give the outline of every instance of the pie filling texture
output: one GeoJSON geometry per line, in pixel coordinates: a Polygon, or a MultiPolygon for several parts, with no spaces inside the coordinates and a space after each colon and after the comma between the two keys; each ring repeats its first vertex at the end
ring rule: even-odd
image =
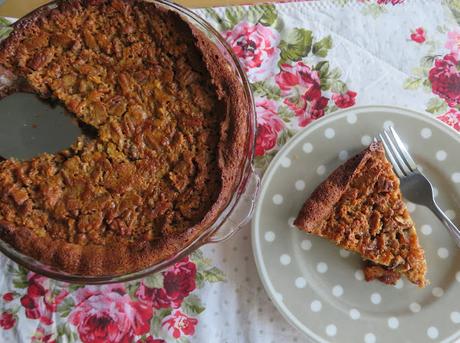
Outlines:
{"type": "Polygon", "coordinates": [[[376,279],[388,284],[395,284],[402,274],[410,281],[420,287],[424,287],[427,283],[426,276],[426,263],[423,250],[418,241],[415,226],[403,201],[399,186],[399,180],[385,156],[385,152],[381,143],[372,143],[369,147],[337,168],[312,194],[305,202],[295,221],[295,225],[301,230],[330,240],[340,247],[359,254],[365,261],[364,274],[367,281],[376,279]]]}
{"type": "Polygon", "coordinates": [[[204,35],[193,28],[175,13],[143,1],[101,0],[72,0],[60,2],[56,9],[43,9],[23,20],[2,44],[0,54],[1,77],[10,79],[9,87],[0,90],[3,96],[18,90],[33,92],[42,97],[59,101],[73,114],[85,131],[94,134],[81,136],[69,149],[53,154],[43,154],[28,161],[6,160],[0,163],[0,237],[21,251],[66,272],[93,275],[128,272],[141,269],[175,254],[212,223],[228,202],[237,182],[245,146],[246,110],[241,86],[221,54],[204,35]]]}

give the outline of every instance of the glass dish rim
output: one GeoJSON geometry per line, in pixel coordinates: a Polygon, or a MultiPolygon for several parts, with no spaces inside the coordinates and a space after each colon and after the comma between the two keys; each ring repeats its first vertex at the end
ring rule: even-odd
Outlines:
{"type": "MultiPolygon", "coordinates": [[[[219,213],[215,220],[205,229],[189,244],[184,247],[173,256],[149,267],[141,270],[124,274],[93,276],[66,273],[54,267],[44,264],[37,260],[18,251],[0,238],[0,252],[16,263],[27,269],[58,281],[80,284],[103,284],[132,281],[163,270],[170,266],[204,245],[210,243],[209,239],[219,230],[230,216],[240,200],[251,178],[255,173],[252,165],[255,152],[256,128],[256,114],[255,103],[247,76],[238,59],[228,44],[218,31],[204,19],[189,9],[185,7],[167,0],[141,0],[148,2],[155,3],[162,7],[176,12],[191,25],[202,32],[219,48],[215,41],[225,50],[219,49],[227,62],[236,73],[243,88],[244,94],[248,102],[248,112],[246,118],[248,125],[246,147],[238,181],[234,188],[234,193],[226,205],[219,213]]],[[[54,8],[60,0],[54,0],[38,7],[12,24],[13,27],[44,8],[54,8]]],[[[257,194],[252,194],[253,200],[257,194]]],[[[240,227],[235,227],[235,231],[240,227]]]]}

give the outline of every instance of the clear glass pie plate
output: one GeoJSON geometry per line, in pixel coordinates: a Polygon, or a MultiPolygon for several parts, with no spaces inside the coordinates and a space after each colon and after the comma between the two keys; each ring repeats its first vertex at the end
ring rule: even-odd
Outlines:
{"type": "MultiPolygon", "coordinates": [[[[12,246],[0,239],[0,251],[17,263],[28,269],[51,278],[71,283],[94,284],[100,284],[127,281],[140,278],[153,273],[161,271],[205,244],[221,242],[233,235],[236,231],[250,220],[253,210],[259,186],[259,177],[255,172],[253,166],[256,126],[256,115],[254,103],[249,83],[243,70],[231,49],[220,35],[211,25],[191,11],[179,5],[163,0],[153,0],[157,5],[180,14],[182,18],[206,35],[221,52],[228,66],[233,70],[244,90],[244,100],[248,105],[248,110],[246,118],[248,127],[244,160],[239,171],[239,181],[236,185],[231,199],[212,224],[203,230],[197,238],[170,258],[142,270],[128,274],[118,275],[90,276],[69,274],[40,262],[15,250],[12,246]]],[[[39,8],[56,6],[57,2],[53,1],[39,8]]],[[[16,23],[20,22],[33,14],[37,10],[20,19],[16,23]]]]}

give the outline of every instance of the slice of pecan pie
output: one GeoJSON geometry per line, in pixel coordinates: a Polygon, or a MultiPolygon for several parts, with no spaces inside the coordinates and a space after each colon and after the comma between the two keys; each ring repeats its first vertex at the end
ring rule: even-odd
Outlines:
{"type": "Polygon", "coordinates": [[[369,147],[336,169],[309,197],[295,220],[295,225],[303,231],[330,239],[340,247],[360,254],[365,261],[364,273],[367,281],[377,279],[388,284],[393,284],[403,275],[421,288],[428,284],[425,278],[426,270],[426,263],[423,250],[418,241],[415,226],[403,201],[399,186],[399,181],[385,155],[384,149],[381,143],[372,143],[369,147]]]}

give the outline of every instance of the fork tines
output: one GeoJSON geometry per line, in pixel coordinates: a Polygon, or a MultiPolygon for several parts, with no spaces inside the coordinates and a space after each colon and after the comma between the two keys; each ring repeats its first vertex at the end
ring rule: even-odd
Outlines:
{"type": "Polygon", "coordinates": [[[418,171],[417,165],[413,159],[408,152],[404,144],[394,128],[390,127],[381,133],[380,132],[379,137],[383,144],[386,151],[388,157],[393,166],[395,171],[399,177],[403,177],[408,175],[414,172],[418,171]]]}

